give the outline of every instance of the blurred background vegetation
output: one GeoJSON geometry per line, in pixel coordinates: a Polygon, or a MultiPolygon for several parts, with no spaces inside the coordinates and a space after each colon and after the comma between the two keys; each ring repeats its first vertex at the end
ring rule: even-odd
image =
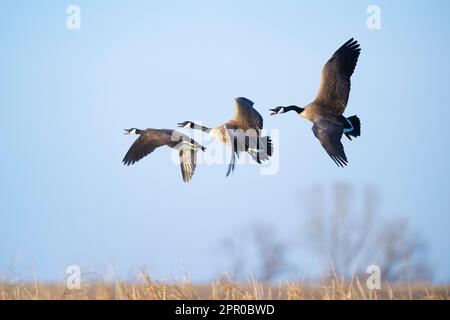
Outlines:
{"type": "Polygon", "coordinates": [[[376,204],[380,201],[375,189],[367,187],[360,198],[356,200],[351,185],[338,182],[329,192],[320,187],[311,188],[310,192],[301,198],[308,199],[305,211],[299,210],[299,215],[306,211],[306,216],[291,222],[298,225],[298,234],[280,235],[275,226],[258,222],[245,226],[225,239],[222,246],[225,255],[231,261],[227,268],[234,279],[244,279],[252,275],[264,282],[275,280],[286,274],[301,276],[297,261],[292,258],[292,252],[301,251],[300,260],[309,257],[321,271],[321,276],[326,277],[336,274],[348,280],[356,276],[367,276],[367,266],[376,265],[380,267],[383,279],[391,282],[424,281],[432,278],[432,268],[429,262],[426,241],[418,231],[411,228],[407,216],[393,218],[379,212],[376,204]],[[327,192],[330,197],[332,201],[327,201],[327,192]]]}

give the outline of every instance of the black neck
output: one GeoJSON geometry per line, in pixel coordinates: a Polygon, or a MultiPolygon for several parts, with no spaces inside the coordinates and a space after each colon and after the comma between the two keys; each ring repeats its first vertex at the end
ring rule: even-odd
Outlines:
{"type": "Polygon", "coordinates": [[[303,112],[304,108],[301,108],[297,106],[293,105],[285,107],[284,108],[285,112],[294,111],[298,113],[299,114],[303,112]]]}
{"type": "Polygon", "coordinates": [[[144,130],[136,129],[135,133],[137,134],[141,134],[145,131],[144,130]]]}
{"type": "Polygon", "coordinates": [[[204,132],[209,133],[211,130],[212,129],[201,125],[200,125],[193,123],[193,129],[202,130],[204,132]]]}

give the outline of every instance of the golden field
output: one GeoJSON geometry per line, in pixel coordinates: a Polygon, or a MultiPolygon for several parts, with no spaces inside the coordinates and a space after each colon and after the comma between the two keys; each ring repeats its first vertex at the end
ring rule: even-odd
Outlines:
{"type": "Polygon", "coordinates": [[[307,299],[332,300],[376,300],[380,299],[397,300],[423,299],[428,300],[449,300],[450,285],[435,285],[423,283],[390,284],[383,281],[380,290],[370,290],[366,288],[365,281],[355,278],[348,282],[338,277],[335,277],[315,283],[301,281],[297,282],[281,282],[277,284],[265,284],[252,279],[243,283],[233,282],[225,276],[209,284],[192,284],[189,280],[179,281],[173,281],[169,283],[152,280],[148,275],[144,274],[142,281],[132,283],[121,281],[113,283],[96,281],[83,283],[79,289],[68,289],[64,283],[59,284],[31,283],[14,283],[4,282],[0,283],[0,300],[121,300],[178,300],[182,299],[195,300],[199,299],[230,300],[267,300],[278,299],[301,300],[307,299]]]}

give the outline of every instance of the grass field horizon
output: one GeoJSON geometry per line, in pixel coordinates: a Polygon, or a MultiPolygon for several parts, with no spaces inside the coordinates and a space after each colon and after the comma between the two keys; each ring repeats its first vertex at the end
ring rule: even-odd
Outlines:
{"type": "Polygon", "coordinates": [[[423,281],[409,282],[397,282],[381,281],[380,289],[368,289],[366,277],[353,277],[348,280],[335,274],[318,280],[281,281],[264,282],[256,280],[252,277],[247,280],[233,280],[226,274],[209,283],[192,283],[187,276],[182,280],[160,281],[152,278],[145,272],[141,272],[141,278],[132,281],[118,280],[113,281],[93,280],[81,282],[79,288],[69,288],[66,281],[56,282],[20,281],[0,281],[0,300],[366,300],[450,300],[450,285],[423,281]]]}

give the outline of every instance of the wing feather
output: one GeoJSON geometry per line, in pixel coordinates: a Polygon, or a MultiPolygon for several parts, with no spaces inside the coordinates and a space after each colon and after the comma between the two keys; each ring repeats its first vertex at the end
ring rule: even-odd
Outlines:
{"type": "Polygon", "coordinates": [[[196,166],[196,161],[197,149],[195,149],[188,145],[186,145],[179,149],[180,164],[183,180],[185,182],[189,182],[194,174],[196,166]]]}
{"type": "Polygon", "coordinates": [[[171,134],[166,131],[154,129],[146,129],[132,145],[129,149],[122,161],[125,165],[131,165],[135,163],[154,151],[155,149],[164,145],[170,144],[171,140],[171,134]]]}
{"type": "Polygon", "coordinates": [[[320,87],[316,97],[315,102],[321,105],[328,107],[334,113],[339,115],[343,114],[347,105],[349,97],[351,85],[350,79],[356,66],[361,50],[357,41],[352,38],[339,48],[327,62],[322,70],[322,75],[320,87]]]}
{"type": "Polygon", "coordinates": [[[257,129],[263,129],[263,119],[261,115],[253,107],[254,103],[250,100],[243,97],[239,97],[235,99],[235,112],[234,116],[232,120],[238,123],[241,128],[245,130],[250,128],[257,129]]]}
{"type": "Polygon", "coordinates": [[[242,130],[236,130],[235,128],[225,124],[225,132],[227,135],[227,139],[231,148],[232,154],[231,152],[231,157],[226,176],[228,177],[231,173],[233,173],[235,168],[236,162],[236,156],[239,158],[240,153],[246,151],[245,138],[245,134],[240,134],[245,132],[242,130]]]}
{"type": "Polygon", "coordinates": [[[325,121],[315,123],[312,129],[314,134],[330,157],[338,166],[343,167],[347,165],[348,161],[345,153],[344,148],[340,140],[343,134],[342,128],[331,122],[325,121]]]}

